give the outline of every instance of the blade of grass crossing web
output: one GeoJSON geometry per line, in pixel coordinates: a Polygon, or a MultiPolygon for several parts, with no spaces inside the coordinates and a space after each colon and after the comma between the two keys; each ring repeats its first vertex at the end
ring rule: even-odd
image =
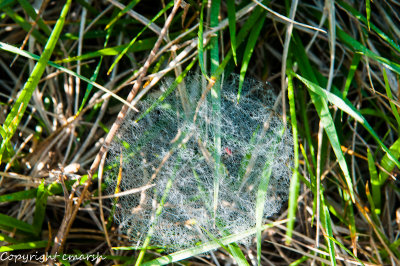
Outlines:
{"type": "MultiPolygon", "coordinates": [[[[353,203],[355,200],[352,181],[350,175],[347,164],[342,151],[340,143],[332,117],[330,113],[329,108],[326,101],[320,96],[313,91],[309,90],[312,101],[314,105],[319,116],[326,133],[330,141],[330,143],[338,160],[339,165],[343,172],[353,203]]],[[[294,50],[301,73],[309,79],[316,83],[317,79],[313,71],[310,63],[305,53],[305,51],[300,39],[296,33],[295,36],[295,45],[291,46],[295,49],[294,50]]]]}
{"type": "Polygon", "coordinates": [[[112,26],[115,22],[130,10],[131,10],[141,1],[139,0],[134,0],[130,2],[129,3],[129,4],[125,6],[125,8],[120,11],[106,26],[105,29],[106,30],[112,26]]]}
{"type": "Polygon", "coordinates": [[[265,165],[262,173],[261,176],[259,187],[257,192],[256,207],[256,226],[257,230],[256,234],[257,242],[257,257],[258,265],[261,265],[261,247],[262,241],[261,237],[262,229],[262,222],[264,211],[264,206],[266,198],[268,186],[270,179],[272,170],[270,162],[272,161],[268,160],[265,165]]]}
{"type": "Polygon", "coordinates": [[[235,65],[237,65],[236,51],[237,47],[236,42],[236,19],[235,14],[236,16],[235,7],[235,1],[233,0],[227,0],[228,17],[229,25],[229,29],[231,46],[231,50],[233,55],[233,60],[234,58],[235,65]]]}
{"type": "MultiPolygon", "coordinates": [[[[71,4],[72,0],[67,0],[61,12],[60,17],[57,22],[46,44],[42,54],[39,60],[36,64],[33,70],[23,88],[18,98],[14,104],[4,123],[3,128],[7,133],[9,139],[13,136],[20,122],[30,100],[32,95],[38,84],[53,51],[59,38],[61,32],[64,25],[65,19],[68,13],[69,8],[71,4]]],[[[6,145],[8,144],[6,142],[2,142],[1,146],[6,145]]],[[[4,150],[2,146],[0,150],[4,150]]],[[[0,153],[0,158],[2,155],[0,153]]]]}
{"type": "Polygon", "coordinates": [[[294,164],[293,175],[291,180],[289,192],[288,215],[288,219],[286,237],[287,235],[286,244],[290,244],[292,236],[296,214],[297,207],[297,203],[299,192],[300,184],[298,168],[299,168],[299,156],[298,133],[296,111],[294,96],[293,78],[292,74],[288,74],[288,95],[290,110],[290,116],[292,127],[293,144],[294,152],[294,164]]]}
{"type": "MultiPolygon", "coordinates": [[[[221,163],[221,79],[217,79],[214,85],[211,89],[212,115],[215,125],[213,129],[214,137],[214,143],[215,149],[214,151],[215,165],[213,183],[213,212],[214,224],[217,217],[217,212],[219,192],[219,184],[223,173],[223,169],[221,163]]],[[[219,52],[218,37],[219,35],[217,31],[216,36],[212,37],[210,41],[211,45],[210,57],[211,59],[211,69],[210,73],[213,74],[217,70],[219,63],[219,52]]],[[[218,25],[219,21],[220,0],[213,0],[211,5],[210,24],[211,27],[214,27],[218,25]]]]}
{"type": "Polygon", "coordinates": [[[224,245],[222,241],[211,234],[211,232],[207,231],[205,228],[201,227],[202,230],[205,231],[212,241],[216,242],[222,248],[228,252],[235,260],[238,264],[238,265],[245,266],[249,265],[244,255],[238,246],[233,243],[234,244],[229,244],[228,246],[224,245]]]}
{"type": "MultiPolygon", "coordinates": [[[[260,16],[264,11],[263,9],[258,6],[257,6],[243,25],[237,36],[236,41],[237,39],[237,47],[239,47],[254,26],[254,25],[258,20],[260,16]]],[[[218,78],[224,71],[227,64],[230,60],[231,59],[233,54],[231,50],[230,50],[224,58],[223,60],[218,67],[218,68],[213,74],[213,78],[218,78]]]]}
{"type": "Polygon", "coordinates": [[[167,199],[169,192],[172,186],[176,176],[177,171],[179,170],[180,160],[179,158],[178,161],[171,176],[168,180],[162,197],[156,211],[155,216],[152,222],[152,224],[143,243],[143,246],[139,254],[135,264],[136,266],[141,265],[143,259],[147,248],[149,246],[151,238],[154,232],[154,226],[156,223],[158,218],[161,214],[165,203],[167,199]]]}
{"type": "MultiPolygon", "coordinates": [[[[211,241],[188,249],[183,250],[170,254],[164,256],[147,262],[143,263],[143,266],[164,265],[169,264],[195,256],[201,254],[214,250],[221,246],[215,241],[211,241]]],[[[257,230],[256,228],[252,228],[240,233],[227,236],[220,239],[219,240],[223,245],[227,245],[231,243],[237,242],[243,239],[255,234],[257,230]]],[[[261,230],[265,230],[279,224],[283,224],[287,221],[285,220],[270,224],[266,224],[262,226],[261,230]]]]}
{"type": "Polygon", "coordinates": [[[379,145],[386,153],[396,166],[400,168],[400,163],[397,158],[391,152],[382,141],[367,121],[359,112],[349,101],[345,101],[341,98],[332,93],[327,91],[316,84],[304,78],[297,74],[295,74],[296,78],[303,82],[311,91],[318,95],[324,100],[329,102],[348,114],[361,124],[371,135],[376,141],[379,145]]]}
{"type": "Polygon", "coordinates": [[[259,36],[265,20],[266,16],[262,16],[251,31],[244,52],[241,69],[240,72],[239,81],[239,85],[237,98],[237,102],[239,102],[242,89],[245,77],[246,72],[248,68],[249,63],[255,47],[257,40],[259,36]]]}
{"type": "Polygon", "coordinates": [[[178,84],[182,82],[184,78],[190,70],[194,65],[194,64],[197,60],[197,58],[194,58],[192,61],[186,68],[175,80],[163,94],[142,114],[139,117],[135,122],[137,122],[143,118],[143,117],[149,113],[162,102],[164,101],[166,97],[170,94],[177,88],[178,84]]]}
{"type": "Polygon", "coordinates": [[[383,68],[382,69],[384,80],[385,86],[387,95],[389,99],[389,103],[392,110],[393,115],[394,115],[397,122],[398,130],[399,133],[400,131],[400,118],[398,110],[396,106],[393,102],[394,101],[391,90],[387,75],[386,70],[387,69],[383,68]]]}
{"type": "Polygon", "coordinates": [[[204,55],[204,41],[203,37],[204,27],[204,9],[206,5],[207,1],[208,0],[203,0],[200,12],[200,17],[198,35],[198,53],[200,69],[201,69],[203,75],[208,79],[208,76],[205,68],[204,55]]]}
{"type": "Polygon", "coordinates": [[[147,25],[136,35],[124,49],[118,56],[112,64],[107,73],[108,76],[116,65],[122,58],[130,49],[136,41],[149,26],[155,21],[170,8],[174,5],[174,1],[170,1],[161,11],[157,13],[147,25]]]}

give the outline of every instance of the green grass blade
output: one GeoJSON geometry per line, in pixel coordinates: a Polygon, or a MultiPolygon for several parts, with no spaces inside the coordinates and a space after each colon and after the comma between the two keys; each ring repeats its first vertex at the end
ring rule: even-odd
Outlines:
{"type": "MultiPolygon", "coordinates": [[[[394,168],[395,166],[395,164],[389,155],[390,154],[385,154],[381,161],[380,165],[388,172],[390,173],[394,168]]],[[[391,153],[396,158],[400,158],[400,138],[396,140],[390,148],[391,153]]],[[[379,182],[381,186],[386,180],[389,176],[385,171],[380,171],[379,176],[379,182]]]]}
{"type": "Polygon", "coordinates": [[[372,23],[370,23],[370,19],[369,19],[365,17],[359,12],[354,8],[347,3],[342,1],[343,0],[338,0],[339,5],[341,6],[350,13],[354,16],[355,16],[357,20],[363,22],[363,23],[368,25],[368,28],[370,28],[375,32],[379,35],[378,36],[388,43],[388,44],[398,52],[400,52],[400,46],[391,38],[387,35],[381,30],[372,23]]]}
{"type": "Polygon", "coordinates": [[[211,240],[219,244],[221,248],[225,249],[235,260],[238,264],[239,265],[249,265],[244,255],[237,244],[233,243],[228,245],[229,246],[224,245],[219,239],[215,237],[208,231],[205,228],[201,227],[202,230],[205,231],[211,240]]]}
{"type": "Polygon", "coordinates": [[[391,152],[381,140],[377,134],[369,124],[367,121],[359,112],[350,102],[346,102],[340,97],[332,93],[327,91],[316,84],[302,77],[297,74],[294,75],[300,80],[313,92],[318,95],[324,100],[331,103],[352,117],[357,121],[364,126],[364,127],[371,135],[376,141],[379,145],[386,153],[391,160],[396,164],[396,166],[400,167],[400,163],[398,160],[391,152]]]}
{"type": "MultiPolygon", "coordinates": [[[[174,5],[174,1],[170,1],[161,11],[157,13],[147,25],[135,36],[125,48],[118,56],[112,64],[107,73],[107,75],[109,75],[113,69],[126,53],[130,50],[133,45],[146,29],[163,14],[170,8],[174,5]]],[[[108,28],[108,24],[107,27],[105,28],[108,28]]]]}
{"type": "Polygon", "coordinates": [[[137,122],[147,115],[149,113],[156,107],[164,101],[166,97],[172,93],[183,80],[184,78],[188,73],[194,65],[194,64],[197,60],[197,58],[194,58],[192,61],[186,68],[175,80],[169,87],[153,104],[145,111],[139,116],[135,122],[137,122]]]}
{"type": "Polygon", "coordinates": [[[386,92],[389,99],[389,103],[392,110],[393,115],[394,115],[397,122],[398,130],[399,133],[400,131],[400,116],[397,108],[393,101],[395,101],[393,98],[387,74],[385,68],[382,68],[386,92]]]}
{"type": "Polygon", "coordinates": [[[105,30],[106,30],[111,27],[114,23],[130,10],[134,8],[140,1],[141,0],[132,0],[129,4],[125,6],[125,8],[118,12],[118,14],[106,25],[105,30]]]}
{"type": "Polygon", "coordinates": [[[17,219],[0,213],[0,225],[5,226],[12,229],[14,228],[20,230],[24,232],[31,233],[35,232],[35,228],[31,225],[27,223],[17,219]]]}
{"type": "Polygon", "coordinates": [[[299,167],[299,154],[298,133],[296,113],[296,108],[295,104],[294,95],[293,76],[290,74],[288,74],[288,95],[290,110],[290,116],[291,120],[293,141],[294,155],[294,165],[293,174],[292,178],[290,182],[289,196],[288,209],[288,219],[286,235],[287,237],[286,244],[290,244],[294,227],[294,223],[296,218],[297,202],[299,193],[300,185],[299,175],[300,175],[298,171],[299,167]]]}
{"type": "Polygon", "coordinates": [[[251,30],[248,41],[246,45],[242,62],[239,79],[239,85],[237,98],[237,102],[239,102],[242,89],[245,77],[246,72],[252,55],[258,38],[264,23],[266,16],[262,16],[253,29],[251,30]]]}
{"type": "MultiPolygon", "coordinates": [[[[127,105],[131,108],[135,110],[135,107],[119,96],[99,84],[94,82],[89,79],[70,70],[53,62],[49,61],[48,60],[47,64],[60,70],[68,74],[78,78],[84,81],[105,92],[111,95],[118,100],[127,105]]],[[[26,51],[20,50],[20,49],[2,42],[0,42],[0,50],[3,50],[17,54],[27,58],[36,60],[40,60],[40,57],[26,51]]]]}
{"type": "MultiPolygon", "coordinates": [[[[43,248],[47,247],[48,243],[48,241],[36,241],[34,242],[29,242],[16,244],[5,246],[0,247],[0,252],[6,252],[18,250],[30,250],[43,248]]],[[[21,254],[19,254],[20,258],[18,259],[22,260],[23,260],[23,258],[21,254]]],[[[17,257],[18,258],[18,255],[14,255],[17,257]]]]}
{"type": "Polygon", "coordinates": [[[13,243],[18,243],[18,240],[17,240],[13,238],[8,236],[8,235],[0,233],[0,240],[1,242],[5,242],[15,244],[13,243]]]}
{"type": "Polygon", "coordinates": [[[208,79],[208,77],[205,66],[204,55],[204,40],[203,36],[204,28],[204,9],[207,3],[207,0],[203,0],[202,3],[200,13],[200,17],[198,35],[198,53],[200,69],[201,69],[203,75],[208,79]]]}
{"type": "MultiPolygon", "coordinates": [[[[14,135],[14,134],[21,120],[29,102],[33,93],[37,86],[53,51],[59,38],[61,32],[64,25],[65,19],[72,1],[73,0],[67,0],[67,1],[62,10],[59,18],[46,44],[42,54],[39,60],[35,66],[30,76],[24,86],[18,98],[14,104],[4,123],[3,128],[7,133],[9,139],[14,135]]],[[[6,142],[2,142],[1,146],[6,145],[6,142]]]]}
{"type": "Polygon", "coordinates": [[[341,243],[334,238],[329,236],[327,236],[330,240],[334,242],[344,250],[352,257],[362,265],[364,266],[364,263],[360,260],[348,249],[341,243]]]}
{"type": "MultiPolygon", "coordinates": [[[[251,30],[254,26],[260,16],[264,11],[263,9],[258,6],[257,6],[253,12],[251,14],[242,27],[237,36],[237,46],[239,47],[241,44],[246,38],[246,37],[251,30]]],[[[213,74],[213,78],[217,79],[224,71],[227,64],[230,60],[231,59],[233,54],[231,50],[230,50],[224,58],[222,62],[220,64],[218,68],[213,74]]]]}
{"type": "Polygon", "coordinates": [[[46,204],[47,206],[48,191],[43,182],[42,182],[37,189],[37,193],[35,205],[35,210],[33,224],[34,229],[35,227],[35,232],[39,235],[42,230],[42,228],[43,222],[45,218],[46,204]]]}
{"type": "MultiPolygon", "coordinates": [[[[164,265],[172,263],[186,259],[190,257],[214,250],[221,246],[215,241],[211,241],[206,243],[187,249],[176,252],[150,261],[142,264],[143,266],[158,265],[164,265]]],[[[257,230],[256,228],[253,228],[237,234],[230,235],[226,237],[219,239],[223,245],[227,245],[231,243],[237,242],[244,238],[248,237],[255,234],[257,230]]],[[[263,225],[261,229],[265,230],[275,225],[284,223],[286,221],[280,221],[275,223],[263,225]]]]}
{"type": "Polygon", "coordinates": [[[346,80],[345,86],[343,92],[343,99],[346,99],[348,92],[358,65],[360,61],[361,57],[361,55],[357,53],[355,54],[354,54],[350,67],[346,80]]]}
{"type": "Polygon", "coordinates": [[[328,248],[330,256],[331,265],[336,265],[336,255],[335,250],[334,243],[331,239],[333,238],[332,227],[332,222],[329,213],[328,207],[323,203],[322,204],[324,205],[322,205],[324,212],[324,216],[326,233],[328,248]]]}
{"type": "Polygon", "coordinates": [[[236,41],[236,20],[235,13],[236,15],[235,8],[235,1],[233,0],[227,0],[227,9],[228,13],[229,29],[230,37],[231,49],[233,56],[233,60],[234,58],[235,65],[237,65],[237,61],[236,52],[237,48],[236,41]]]}
{"type": "Polygon", "coordinates": [[[370,31],[370,25],[371,9],[370,0],[366,0],[366,8],[367,22],[368,28],[370,31]]]}
{"type": "Polygon", "coordinates": [[[164,205],[168,197],[170,189],[171,189],[175,179],[177,171],[178,171],[180,160],[177,161],[174,171],[171,176],[168,180],[166,185],[161,199],[158,205],[155,215],[154,219],[145,239],[143,243],[143,247],[141,250],[135,263],[136,266],[141,265],[142,262],[148,246],[149,246],[151,238],[154,232],[154,226],[156,223],[158,218],[161,214],[163,210],[164,205]]]}
{"type": "Polygon", "coordinates": [[[261,265],[261,247],[262,241],[261,237],[262,231],[262,221],[264,212],[264,208],[267,192],[268,186],[270,179],[272,171],[271,162],[269,159],[265,164],[263,171],[260,178],[260,182],[257,193],[256,206],[256,226],[257,230],[256,234],[257,242],[257,260],[259,265],[261,265]]]}
{"type": "MultiPolygon", "coordinates": [[[[330,141],[330,143],[338,160],[339,165],[342,170],[353,202],[355,201],[353,185],[345,158],[341,149],[340,143],[334,123],[327,104],[327,101],[317,94],[314,91],[310,90],[310,95],[321,121],[321,122],[330,141]]],[[[299,37],[295,34],[295,42],[293,46],[295,54],[300,70],[303,74],[305,76],[316,83],[317,79],[314,73],[306,55],[304,48],[299,37]]],[[[295,74],[296,77],[299,76],[295,74]]]]}
{"type": "MultiPolygon", "coordinates": [[[[12,8],[7,7],[3,9],[3,10],[7,16],[8,16],[16,23],[21,26],[21,28],[27,32],[28,32],[31,30],[32,26],[30,23],[16,13],[12,8]]],[[[38,42],[43,45],[47,43],[46,42],[47,38],[36,29],[33,29],[31,34],[36,40],[38,42]]]]}
{"type": "Polygon", "coordinates": [[[354,51],[369,57],[381,63],[390,69],[398,74],[400,74],[400,65],[388,59],[378,55],[367,48],[342,30],[338,28],[337,29],[337,37],[350,49],[354,51]]]}
{"type": "Polygon", "coordinates": [[[368,149],[367,151],[368,165],[370,176],[370,181],[371,185],[372,193],[373,204],[377,215],[380,215],[381,197],[381,183],[379,182],[379,178],[376,166],[375,167],[375,162],[372,155],[370,150],[368,149]]]}
{"type": "MultiPolygon", "coordinates": [[[[21,6],[31,18],[32,20],[36,21],[37,17],[37,14],[35,10],[30,3],[26,0],[18,0],[21,6]]],[[[48,25],[46,25],[42,18],[39,18],[37,22],[37,24],[42,31],[48,36],[51,34],[51,31],[48,25]]]]}

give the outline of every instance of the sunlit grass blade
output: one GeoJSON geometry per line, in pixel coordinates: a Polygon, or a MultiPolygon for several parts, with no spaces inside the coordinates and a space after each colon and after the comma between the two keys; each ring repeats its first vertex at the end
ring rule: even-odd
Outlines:
{"type": "Polygon", "coordinates": [[[229,246],[224,245],[219,239],[215,237],[208,231],[204,228],[201,228],[202,230],[206,232],[206,233],[212,241],[216,242],[222,248],[228,252],[235,260],[238,264],[239,265],[249,265],[244,255],[238,246],[233,243],[228,245],[229,246]]]}
{"type": "MultiPolygon", "coordinates": [[[[380,165],[387,171],[380,171],[379,174],[379,184],[381,185],[386,181],[389,176],[388,173],[389,173],[394,169],[395,165],[399,166],[392,160],[390,155],[389,154],[385,154],[381,161],[380,165]]],[[[390,148],[391,155],[392,153],[395,158],[400,158],[400,138],[394,142],[390,148]]]]}
{"type": "Polygon", "coordinates": [[[300,186],[299,171],[298,173],[299,165],[299,154],[298,133],[296,113],[296,109],[294,95],[293,76],[290,74],[288,74],[288,95],[290,110],[290,119],[292,127],[293,142],[294,154],[294,164],[293,175],[290,182],[289,196],[288,209],[288,219],[286,235],[287,237],[286,244],[290,244],[292,236],[296,214],[298,204],[297,203],[299,192],[300,186]]]}
{"type": "Polygon", "coordinates": [[[365,264],[359,259],[348,249],[341,243],[334,238],[329,236],[327,236],[330,240],[334,242],[344,250],[352,257],[362,265],[364,266],[365,264]]]}
{"type": "MultiPolygon", "coordinates": [[[[321,97],[313,91],[311,89],[310,95],[316,109],[321,122],[330,141],[330,143],[338,160],[339,165],[342,170],[353,202],[355,201],[353,186],[352,182],[348,168],[347,163],[343,154],[340,143],[334,123],[327,104],[326,100],[321,97]]],[[[306,55],[304,48],[299,37],[295,34],[295,42],[293,46],[294,50],[301,73],[306,77],[316,83],[317,79],[314,73],[306,55]]],[[[299,75],[293,74],[297,77],[299,75]]]]}
{"type": "MultiPolygon", "coordinates": [[[[57,60],[54,62],[58,64],[65,63],[66,63],[78,61],[82,61],[102,56],[112,56],[119,55],[125,48],[128,44],[123,44],[125,45],[120,45],[112,47],[101,49],[93,52],[89,52],[80,56],[69,57],[61,60],[57,60]]],[[[136,52],[145,51],[152,48],[156,40],[154,37],[142,40],[138,40],[136,41],[136,45],[130,48],[128,52],[136,52]]]]}
{"type": "MultiPolygon", "coordinates": [[[[245,39],[246,41],[246,37],[252,29],[262,13],[264,12],[263,9],[257,6],[253,12],[251,14],[242,27],[239,32],[236,39],[237,41],[237,46],[238,48],[245,39]]],[[[225,57],[224,58],[218,67],[218,69],[212,74],[215,79],[219,77],[225,70],[225,68],[228,63],[231,59],[233,54],[231,50],[225,55],[225,57]]]]}
{"type": "Polygon", "coordinates": [[[237,48],[236,41],[236,22],[235,13],[236,15],[235,8],[235,1],[233,0],[227,0],[228,17],[229,23],[229,29],[230,37],[231,49],[233,56],[233,60],[234,58],[235,65],[237,65],[237,61],[236,52],[237,48]]]}
{"type": "Polygon", "coordinates": [[[262,16],[255,26],[251,31],[244,52],[244,54],[241,67],[239,79],[239,85],[237,98],[237,102],[239,102],[242,89],[245,77],[249,64],[252,55],[258,38],[259,36],[265,20],[266,16],[262,16]]]}
{"type": "MultiPolygon", "coordinates": [[[[0,252],[8,252],[18,250],[30,250],[43,248],[47,247],[48,243],[48,241],[34,241],[36,242],[31,242],[21,243],[5,246],[0,247],[0,252]]],[[[21,260],[23,259],[20,253],[21,259],[21,260]]]]}
{"type": "Polygon", "coordinates": [[[332,93],[325,90],[316,84],[304,78],[297,74],[295,74],[296,78],[302,81],[310,90],[318,95],[323,99],[331,103],[340,109],[345,112],[359,122],[371,135],[376,141],[379,145],[386,153],[391,160],[392,160],[394,164],[400,167],[400,163],[398,160],[391,152],[381,140],[377,134],[367,121],[359,112],[350,102],[346,102],[341,98],[332,93]]]}
{"type": "MultiPolygon", "coordinates": [[[[59,38],[61,32],[64,25],[65,19],[72,1],[71,0],[67,0],[61,12],[60,17],[57,22],[46,44],[42,54],[39,60],[35,66],[19,96],[8,115],[3,125],[3,129],[7,132],[8,139],[10,139],[14,134],[22,118],[33,93],[37,86],[50,58],[53,51],[59,38]]],[[[2,146],[8,145],[8,141],[3,141],[0,150],[4,150],[2,146]]]]}
{"type": "MultiPolygon", "coordinates": [[[[150,261],[142,264],[143,266],[158,265],[164,265],[172,263],[186,259],[190,257],[198,255],[207,252],[211,251],[220,247],[218,243],[214,241],[208,242],[195,247],[183,250],[173,253],[167,255],[150,261]]],[[[237,242],[244,238],[248,237],[255,234],[257,230],[255,227],[245,231],[237,234],[235,234],[219,239],[223,245],[227,245],[231,243],[237,242]]],[[[282,224],[286,222],[286,220],[282,220],[284,221],[279,221],[274,223],[268,224],[263,225],[261,229],[265,230],[272,227],[276,225],[282,224]]]]}
{"type": "Polygon", "coordinates": [[[106,25],[105,30],[106,30],[111,27],[114,23],[130,10],[134,8],[140,1],[141,0],[132,0],[129,4],[125,6],[125,8],[118,12],[118,14],[106,25]]]}
{"type": "Polygon", "coordinates": [[[155,21],[170,8],[174,5],[174,1],[170,1],[161,11],[157,13],[147,25],[135,36],[125,48],[118,56],[114,61],[111,66],[107,72],[108,76],[110,74],[113,69],[116,65],[122,58],[131,48],[136,41],[149,26],[151,24],[155,21]]]}
{"type": "MultiPolygon", "coordinates": [[[[79,75],[75,72],[69,69],[59,65],[48,60],[47,64],[68,74],[78,78],[107,93],[114,97],[116,99],[129,106],[131,109],[136,110],[136,108],[119,96],[97,83],[92,81],[89,79],[81,75],[79,75]]],[[[22,56],[28,58],[36,60],[40,60],[40,57],[36,55],[30,53],[26,51],[21,50],[13,46],[0,42],[0,50],[3,50],[11,52],[22,56]]]]}

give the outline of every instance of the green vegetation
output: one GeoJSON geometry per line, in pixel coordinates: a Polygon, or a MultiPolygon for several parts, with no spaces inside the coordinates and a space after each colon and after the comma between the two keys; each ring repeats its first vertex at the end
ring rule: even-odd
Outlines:
{"type": "MultiPolygon", "coordinates": [[[[15,0],[2,0],[0,4],[0,136],[0,252],[11,254],[62,254],[77,255],[99,253],[110,263],[127,264],[162,265],[179,261],[184,264],[207,262],[222,265],[235,261],[240,265],[290,264],[294,265],[331,264],[400,265],[400,187],[397,179],[400,166],[400,84],[400,7],[398,1],[259,1],[255,0],[119,1],[41,1],[15,0]],[[161,108],[173,108],[166,99],[175,94],[185,118],[200,123],[205,116],[197,115],[206,100],[210,106],[208,116],[213,122],[211,148],[206,147],[213,162],[212,197],[209,206],[215,220],[225,184],[221,185],[226,173],[226,156],[235,155],[235,150],[224,146],[228,135],[224,130],[224,83],[232,73],[239,75],[233,103],[243,101],[247,80],[255,79],[265,83],[264,89],[279,95],[273,109],[292,132],[294,152],[292,156],[289,196],[279,213],[265,220],[263,200],[274,187],[269,186],[271,171],[268,160],[261,171],[254,215],[254,228],[217,237],[207,228],[196,227],[208,241],[168,254],[168,247],[152,246],[151,237],[161,232],[148,232],[142,249],[135,245],[136,237],[119,232],[115,213],[126,194],[155,189],[154,184],[129,190],[122,185],[130,157],[140,153],[140,147],[123,154],[112,150],[113,164],[105,164],[105,151],[118,136],[117,131],[127,118],[140,124],[161,108]],[[198,98],[188,87],[193,74],[201,74],[198,98]],[[115,179],[114,186],[108,188],[105,178],[110,172],[115,179]],[[251,235],[253,245],[243,246],[241,241],[251,235]]],[[[253,148],[237,161],[238,173],[243,173],[251,160],[253,148]]],[[[168,189],[154,206],[158,218],[168,205],[168,189]]],[[[141,139],[146,144],[155,138],[154,133],[145,131],[141,139]]],[[[176,146],[185,150],[184,133],[176,146]]],[[[178,166],[168,180],[172,189],[178,166]]],[[[195,227],[196,221],[186,220],[185,227],[195,227]]],[[[249,146],[257,142],[255,137],[248,140],[249,146]]],[[[126,142],[122,146],[127,149],[133,144],[126,142]]],[[[67,259],[59,257],[58,261],[67,264],[67,259]]]]}

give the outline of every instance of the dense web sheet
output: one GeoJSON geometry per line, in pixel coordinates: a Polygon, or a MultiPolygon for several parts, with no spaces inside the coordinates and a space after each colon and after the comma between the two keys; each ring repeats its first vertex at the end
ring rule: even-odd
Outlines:
{"type": "MultiPolygon", "coordinates": [[[[120,197],[116,206],[115,217],[119,224],[137,245],[142,245],[150,226],[154,228],[151,244],[165,247],[170,251],[190,247],[210,240],[208,233],[218,237],[241,232],[255,226],[255,213],[256,197],[261,175],[266,166],[272,168],[264,209],[264,219],[278,212],[282,204],[287,198],[291,171],[293,148],[290,130],[284,127],[280,118],[272,109],[276,99],[271,90],[264,88],[262,84],[252,80],[246,80],[239,104],[236,97],[238,82],[236,77],[232,77],[223,83],[220,117],[213,115],[210,93],[199,109],[197,120],[193,124],[193,115],[203,90],[200,76],[192,76],[185,80],[191,103],[193,113],[185,115],[179,99],[171,94],[156,108],[137,123],[134,116],[126,120],[110,150],[108,164],[114,166],[107,173],[108,193],[112,195],[117,184],[120,152],[123,152],[123,170],[120,192],[150,184],[156,185],[144,192],[120,197]],[[221,159],[218,200],[214,211],[214,181],[218,154],[221,159]],[[157,218],[155,214],[168,185],[171,184],[162,212],[157,218]],[[221,146],[219,155],[214,140],[217,128],[221,127],[221,146]]],[[[153,101],[144,101],[139,106],[142,111],[146,110],[153,101]]],[[[241,244],[249,244],[249,239],[243,239],[241,244]]]]}

